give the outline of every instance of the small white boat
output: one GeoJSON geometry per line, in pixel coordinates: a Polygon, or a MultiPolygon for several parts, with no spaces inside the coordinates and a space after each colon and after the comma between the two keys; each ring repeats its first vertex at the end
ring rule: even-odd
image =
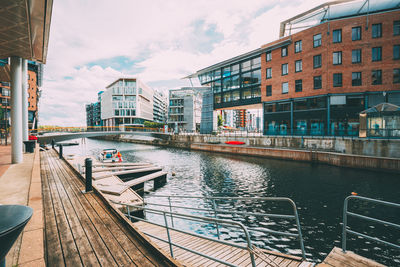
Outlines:
{"type": "Polygon", "coordinates": [[[122,162],[123,160],[120,152],[116,149],[103,149],[103,150],[100,154],[100,158],[101,162],[106,163],[122,162]]]}

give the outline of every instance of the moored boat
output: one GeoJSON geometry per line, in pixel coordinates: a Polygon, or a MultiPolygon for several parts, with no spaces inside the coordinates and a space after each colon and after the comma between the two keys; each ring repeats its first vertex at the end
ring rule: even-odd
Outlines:
{"type": "Polygon", "coordinates": [[[100,154],[100,161],[106,163],[121,162],[123,161],[121,153],[116,149],[103,149],[101,153],[100,154]]]}

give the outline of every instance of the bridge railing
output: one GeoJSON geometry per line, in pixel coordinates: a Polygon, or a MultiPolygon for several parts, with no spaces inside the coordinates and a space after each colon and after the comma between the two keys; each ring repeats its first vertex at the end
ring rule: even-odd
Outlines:
{"type": "Polygon", "coordinates": [[[38,134],[58,132],[76,133],[85,132],[111,131],[116,132],[134,131],[141,132],[156,132],[163,133],[165,129],[161,128],[155,128],[135,126],[90,126],[88,127],[45,127],[38,129],[33,129],[32,128],[31,133],[38,133],[38,134]]]}

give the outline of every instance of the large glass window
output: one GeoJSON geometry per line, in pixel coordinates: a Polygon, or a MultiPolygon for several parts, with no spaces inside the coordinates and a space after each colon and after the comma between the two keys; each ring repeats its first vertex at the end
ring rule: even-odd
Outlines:
{"type": "Polygon", "coordinates": [[[372,85],[378,85],[382,84],[382,70],[372,70],[372,85]]]}
{"type": "Polygon", "coordinates": [[[244,89],[242,92],[242,99],[250,99],[251,97],[251,88],[247,88],[249,89],[244,89]]]}
{"type": "Polygon", "coordinates": [[[336,87],[341,87],[342,85],[342,73],[334,73],[333,76],[333,86],[336,87]]]}
{"type": "Polygon", "coordinates": [[[223,91],[227,91],[231,89],[232,83],[232,79],[230,78],[224,78],[223,81],[223,91]]]}
{"type": "Polygon", "coordinates": [[[393,48],[393,59],[396,60],[400,59],[400,45],[394,45],[393,48]]]}
{"type": "Polygon", "coordinates": [[[321,89],[322,87],[322,77],[320,76],[314,76],[314,89],[321,89]]]}
{"type": "Polygon", "coordinates": [[[301,92],[303,87],[302,86],[302,81],[301,79],[299,80],[295,80],[295,92],[301,92]]]}
{"type": "Polygon", "coordinates": [[[241,65],[242,72],[243,72],[247,71],[251,69],[251,62],[249,59],[248,61],[242,62],[241,65]]]}
{"type": "Polygon", "coordinates": [[[114,101],[122,101],[123,100],[123,96],[113,96],[112,99],[114,101]]]}
{"type": "Polygon", "coordinates": [[[224,93],[223,94],[223,101],[224,103],[229,102],[231,102],[232,97],[231,96],[231,92],[226,92],[224,93]]]}
{"type": "Polygon", "coordinates": [[[307,100],[308,99],[295,99],[294,102],[294,110],[306,110],[308,109],[307,100]]]}
{"type": "Polygon", "coordinates": [[[240,82],[239,75],[234,75],[233,77],[232,75],[231,82],[231,88],[234,89],[239,88],[240,86],[240,82]]]}
{"type": "Polygon", "coordinates": [[[217,104],[221,103],[221,95],[219,94],[215,94],[214,97],[214,103],[218,103],[217,104]]]}
{"type": "Polygon", "coordinates": [[[309,104],[309,108],[312,109],[317,109],[326,108],[326,98],[324,97],[317,97],[313,98],[309,98],[308,100],[309,104]]]}
{"type": "Polygon", "coordinates": [[[252,96],[253,98],[260,97],[261,97],[261,89],[260,87],[256,87],[252,89],[252,96]]]}
{"type": "Polygon", "coordinates": [[[266,71],[266,79],[271,79],[272,77],[272,68],[267,68],[266,71]]]}
{"type": "Polygon", "coordinates": [[[257,58],[252,59],[252,69],[255,69],[261,67],[261,57],[257,57],[257,58]]]}
{"type": "Polygon", "coordinates": [[[213,91],[217,93],[220,92],[221,92],[221,80],[217,80],[212,84],[213,88],[213,91]]]}
{"type": "Polygon", "coordinates": [[[221,71],[222,70],[218,69],[214,71],[214,79],[220,79],[221,77],[221,71]]]}
{"type": "Polygon", "coordinates": [[[236,90],[232,92],[232,100],[235,101],[240,100],[240,91],[238,90],[236,90]]]}
{"type": "Polygon", "coordinates": [[[289,86],[288,82],[283,82],[282,85],[282,94],[287,94],[289,91],[289,86]]]}
{"type": "Polygon", "coordinates": [[[282,67],[282,76],[289,74],[288,73],[288,64],[286,63],[287,64],[282,64],[281,69],[282,67]]]}
{"type": "Polygon", "coordinates": [[[372,61],[381,61],[382,59],[382,47],[373,47],[372,50],[372,61]]]}
{"type": "Polygon", "coordinates": [[[126,95],[125,98],[126,101],[136,101],[136,96],[132,96],[126,95]]]}
{"type": "Polygon", "coordinates": [[[294,45],[295,49],[295,53],[298,53],[302,51],[302,40],[297,41],[295,43],[295,47],[294,45]]]}
{"type": "Polygon", "coordinates": [[[353,50],[352,51],[352,61],[353,65],[355,63],[361,63],[361,59],[362,55],[361,57],[362,54],[361,49],[355,49],[353,50]]]}
{"type": "Polygon", "coordinates": [[[393,70],[393,83],[400,83],[400,68],[397,68],[393,70]]]}
{"type": "Polygon", "coordinates": [[[382,37],[382,24],[380,23],[378,24],[372,24],[372,38],[378,38],[382,37]]]}
{"type": "Polygon", "coordinates": [[[322,56],[320,55],[315,55],[313,58],[313,67],[316,68],[320,68],[322,64],[322,56]]]}
{"type": "Polygon", "coordinates": [[[342,64],[342,52],[340,51],[336,51],[338,52],[333,52],[333,65],[338,65],[342,64]]]}
{"type": "Polygon", "coordinates": [[[394,21],[393,24],[393,35],[400,35],[400,20],[396,21],[394,21]]]}
{"type": "Polygon", "coordinates": [[[272,60],[272,55],[271,51],[267,51],[269,52],[266,52],[266,60],[267,62],[272,60]]]}
{"type": "Polygon", "coordinates": [[[272,86],[271,85],[267,85],[266,88],[266,96],[272,96],[272,86]]]}
{"type": "Polygon", "coordinates": [[[352,72],[352,86],[361,86],[362,84],[362,76],[361,72],[352,72]]]}
{"type": "Polygon", "coordinates": [[[261,83],[261,70],[255,70],[257,71],[253,71],[252,74],[252,83],[254,84],[261,83]]]}
{"type": "Polygon", "coordinates": [[[281,55],[282,57],[286,57],[288,54],[288,50],[287,46],[283,47],[281,49],[281,55]]]}
{"type": "Polygon", "coordinates": [[[353,27],[352,30],[352,41],[362,40],[361,39],[361,27],[359,26],[357,27],[353,27]]]}
{"type": "Polygon", "coordinates": [[[239,64],[236,64],[232,66],[231,69],[231,73],[232,75],[237,74],[239,73],[240,67],[239,69],[239,64]]]}
{"type": "Polygon", "coordinates": [[[302,60],[299,60],[295,61],[295,72],[301,72],[302,70],[302,60]]]}
{"type": "Polygon", "coordinates": [[[251,78],[252,80],[251,72],[245,72],[247,73],[242,73],[241,78],[242,76],[242,86],[247,86],[251,84],[251,78]]]}
{"type": "Polygon", "coordinates": [[[317,47],[321,46],[322,42],[321,38],[322,38],[321,34],[317,34],[313,36],[313,46],[314,48],[317,47]]]}
{"type": "Polygon", "coordinates": [[[223,74],[222,75],[223,77],[227,77],[231,75],[231,72],[230,67],[224,67],[223,70],[223,74]]]}
{"type": "Polygon", "coordinates": [[[337,30],[333,30],[332,34],[333,42],[334,43],[341,43],[342,41],[342,30],[340,29],[335,29],[337,30]]]}

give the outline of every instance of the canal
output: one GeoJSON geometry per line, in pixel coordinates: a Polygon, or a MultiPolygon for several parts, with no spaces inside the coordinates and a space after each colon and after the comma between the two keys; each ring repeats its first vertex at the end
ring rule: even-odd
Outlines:
{"type": "MultiPolygon", "coordinates": [[[[228,155],[136,144],[90,139],[79,140],[81,146],[65,147],[65,153],[95,155],[105,148],[116,148],[120,150],[125,161],[132,162],[151,162],[162,167],[169,172],[167,185],[157,190],[145,193],[146,201],[159,201],[157,195],[227,196],[289,197],[295,202],[298,208],[305,246],[308,258],[317,261],[323,260],[334,246],[341,247],[341,243],[343,200],[354,191],[363,196],[400,203],[400,178],[398,174],[378,172],[298,162],[232,155],[228,155]]],[[[400,250],[390,249],[382,245],[349,235],[348,249],[367,257],[390,266],[400,266],[400,250]]],[[[400,233],[399,229],[367,223],[359,220],[349,220],[352,229],[395,243],[400,244],[400,233]]],[[[287,238],[276,236],[260,236],[258,245],[267,249],[272,249],[291,254],[301,255],[297,245],[287,238]]],[[[356,203],[353,207],[364,214],[400,224],[400,211],[375,205],[356,203]]],[[[269,208],[262,204],[240,203],[231,208],[239,210],[256,211],[269,208]]],[[[239,237],[228,231],[223,233],[229,240],[236,241],[239,237]]],[[[269,221],[266,225],[279,226],[269,221]]],[[[250,223],[246,219],[243,223],[250,223]]]]}

